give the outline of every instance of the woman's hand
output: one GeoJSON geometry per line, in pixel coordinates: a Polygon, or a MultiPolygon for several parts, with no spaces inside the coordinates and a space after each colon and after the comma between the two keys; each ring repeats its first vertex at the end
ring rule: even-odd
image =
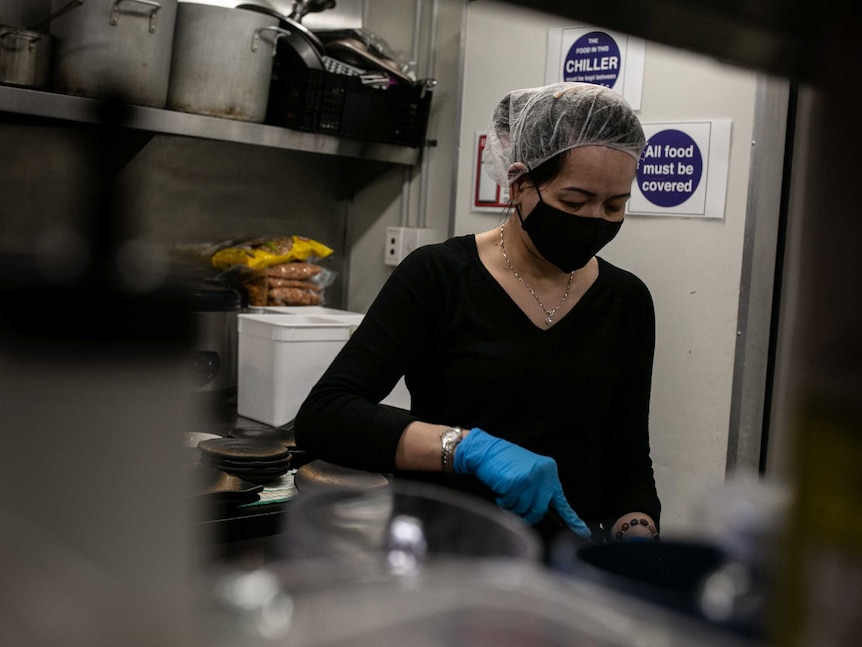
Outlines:
{"type": "Polygon", "coordinates": [[[566,500],[558,475],[556,462],[552,458],[533,453],[515,444],[490,435],[478,428],[472,428],[455,448],[453,468],[455,472],[474,475],[497,494],[497,505],[520,516],[528,523],[534,524],[543,518],[552,505],[567,526],[580,537],[589,538],[591,534],[590,530],[574,511],[566,500]]]}

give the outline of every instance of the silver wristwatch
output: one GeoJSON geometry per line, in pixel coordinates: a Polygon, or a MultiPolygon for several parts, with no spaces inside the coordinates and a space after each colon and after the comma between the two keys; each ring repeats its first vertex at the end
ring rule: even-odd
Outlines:
{"type": "Polygon", "coordinates": [[[441,451],[442,471],[449,472],[453,471],[453,456],[455,448],[462,439],[462,429],[458,427],[450,427],[441,432],[442,453],[441,451]]]}

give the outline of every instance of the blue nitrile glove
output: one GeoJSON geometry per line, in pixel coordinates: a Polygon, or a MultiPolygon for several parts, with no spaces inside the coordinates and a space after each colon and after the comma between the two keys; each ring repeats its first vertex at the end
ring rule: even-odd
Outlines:
{"type": "Polygon", "coordinates": [[[499,506],[521,516],[528,524],[535,524],[543,518],[551,505],[570,529],[580,537],[589,538],[592,532],[572,509],[565,497],[558,475],[556,462],[552,458],[534,453],[508,441],[493,436],[478,428],[473,428],[458,445],[455,451],[453,472],[474,475],[498,495],[496,501],[499,506]]]}

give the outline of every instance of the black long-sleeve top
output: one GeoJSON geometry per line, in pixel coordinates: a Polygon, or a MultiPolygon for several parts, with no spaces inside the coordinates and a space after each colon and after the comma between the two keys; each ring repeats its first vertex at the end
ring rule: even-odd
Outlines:
{"type": "MultiPolygon", "coordinates": [[[[570,312],[549,329],[536,328],[481,263],[473,234],[416,249],[395,269],[355,332],[304,402],[295,421],[296,445],[325,460],[350,467],[395,474],[395,450],[404,429],[413,420],[470,428],[475,427],[556,460],[565,495],[576,512],[585,520],[611,522],[626,512],[643,511],[659,521],[660,505],[655,486],[649,447],[648,416],[655,336],[654,308],[648,289],[637,277],[599,258],[599,276],[570,312]],[[412,399],[410,412],[379,405],[403,374],[412,399]]],[[[434,472],[411,476],[439,481],[492,499],[494,495],[474,478],[434,472]]]]}

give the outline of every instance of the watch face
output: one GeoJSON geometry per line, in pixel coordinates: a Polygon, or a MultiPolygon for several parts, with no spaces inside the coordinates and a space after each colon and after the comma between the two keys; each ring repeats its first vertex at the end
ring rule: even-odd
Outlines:
{"type": "Polygon", "coordinates": [[[444,431],[443,434],[443,440],[447,442],[451,442],[457,440],[461,438],[461,432],[456,429],[452,428],[444,431]]]}

